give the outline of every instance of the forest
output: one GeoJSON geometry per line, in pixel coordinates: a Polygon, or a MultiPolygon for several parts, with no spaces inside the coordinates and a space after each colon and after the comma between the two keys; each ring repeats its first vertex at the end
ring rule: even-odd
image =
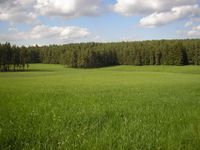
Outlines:
{"type": "Polygon", "coordinates": [[[119,65],[134,65],[138,66],[147,65],[175,65],[179,66],[184,65],[200,65],[200,39],[188,39],[184,40],[158,40],[146,41],[124,42],[102,43],[81,43],[60,45],[38,46],[28,46],[30,47],[11,45],[10,43],[0,44],[0,71],[11,71],[24,70],[28,68],[28,64],[33,63],[56,64],[62,64],[70,67],[79,68],[94,68],[110,66],[119,65]]]}
{"type": "Polygon", "coordinates": [[[0,71],[21,71],[26,69],[24,68],[28,68],[30,61],[28,59],[30,58],[30,54],[28,48],[24,47],[25,46],[19,47],[15,46],[14,44],[12,47],[10,43],[6,43],[4,44],[0,44],[0,71]]]}

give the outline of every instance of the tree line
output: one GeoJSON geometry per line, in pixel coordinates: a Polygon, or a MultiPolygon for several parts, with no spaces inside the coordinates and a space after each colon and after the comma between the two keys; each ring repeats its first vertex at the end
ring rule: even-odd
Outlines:
{"type": "Polygon", "coordinates": [[[48,63],[63,64],[71,67],[80,68],[90,68],[110,66],[117,65],[139,65],[137,66],[144,65],[200,65],[200,39],[188,39],[186,40],[156,40],[150,41],[128,42],[104,43],[80,43],[78,44],[54,45],[40,47],[38,51],[41,53],[39,55],[41,63],[48,63]]]}
{"type": "Polygon", "coordinates": [[[4,44],[0,44],[0,71],[11,71],[26,70],[24,69],[28,68],[28,52],[27,48],[23,46],[24,47],[18,47],[14,45],[12,47],[10,43],[6,43],[4,44]]]}
{"type": "Polygon", "coordinates": [[[82,43],[72,44],[58,45],[40,46],[20,47],[12,46],[8,43],[0,45],[0,62],[1,62],[0,66],[1,70],[5,71],[11,68],[14,70],[19,69],[24,69],[25,64],[32,63],[62,64],[72,67],[77,68],[92,68],[109,66],[120,65],[180,65],[200,65],[200,39],[188,39],[186,40],[158,40],[148,41],[126,42],[104,43],[82,43]]]}

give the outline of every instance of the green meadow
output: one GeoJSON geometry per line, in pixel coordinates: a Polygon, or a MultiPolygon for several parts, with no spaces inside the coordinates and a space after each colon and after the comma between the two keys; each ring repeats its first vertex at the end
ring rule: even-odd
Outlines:
{"type": "Polygon", "coordinates": [[[61,65],[32,64],[27,72],[10,72],[0,73],[0,149],[5,150],[17,149],[22,150],[66,149],[91,150],[148,150],[196,150],[200,149],[200,66],[119,66],[94,69],[78,69],[68,68],[61,65]]]}

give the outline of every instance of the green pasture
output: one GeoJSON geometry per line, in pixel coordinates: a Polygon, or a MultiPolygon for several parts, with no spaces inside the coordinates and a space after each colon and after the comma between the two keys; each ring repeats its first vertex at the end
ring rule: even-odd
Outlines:
{"type": "Polygon", "coordinates": [[[61,65],[32,64],[27,72],[12,72],[0,73],[0,149],[5,150],[9,149],[26,150],[34,149],[35,150],[73,149],[96,150],[160,150],[200,150],[200,66],[119,66],[94,69],[74,69],[65,67],[61,65]]]}

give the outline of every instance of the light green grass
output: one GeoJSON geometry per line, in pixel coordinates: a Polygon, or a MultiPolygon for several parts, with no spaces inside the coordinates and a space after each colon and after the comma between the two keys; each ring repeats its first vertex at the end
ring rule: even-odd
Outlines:
{"type": "Polygon", "coordinates": [[[27,72],[18,72],[0,73],[0,149],[36,149],[71,149],[83,149],[87,150],[96,149],[108,150],[106,149],[154,150],[158,149],[167,150],[180,150],[178,149],[195,150],[200,149],[200,67],[196,66],[186,66],[182,67],[166,66],[144,66],[140,67],[132,66],[120,66],[97,69],[77,69],[65,68],[60,65],[39,65],[31,65],[31,71],[27,72]]]}

